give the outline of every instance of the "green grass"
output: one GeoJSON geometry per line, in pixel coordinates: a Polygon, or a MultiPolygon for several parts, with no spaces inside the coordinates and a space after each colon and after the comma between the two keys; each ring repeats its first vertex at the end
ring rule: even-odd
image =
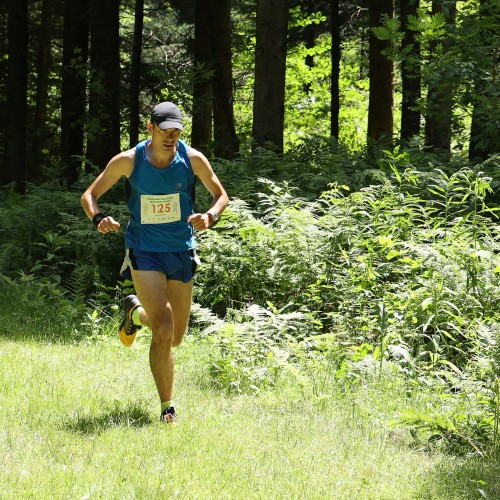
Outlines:
{"type": "Polygon", "coordinates": [[[331,397],[317,403],[296,400],[297,391],[286,389],[254,395],[231,396],[211,388],[208,378],[207,345],[190,336],[177,352],[177,384],[176,399],[180,421],[177,427],[164,426],[158,421],[159,405],[148,365],[148,337],[146,333],[131,349],[123,348],[115,338],[63,343],[21,338],[0,337],[0,499],[32,498],[69,499],[229,498],[383,499],[476,498],[495,498],[500,493],[497,464],[474,458],[457,458],[441,452],[415,448],[408,432],[388,425],[396,415],[399,397],[390,386],[363,384],[353,392],[333,391],[331,397]]]}

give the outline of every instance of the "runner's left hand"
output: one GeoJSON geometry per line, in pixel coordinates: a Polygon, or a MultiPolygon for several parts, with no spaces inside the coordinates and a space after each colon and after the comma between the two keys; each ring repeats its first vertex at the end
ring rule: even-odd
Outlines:
{"type": "Polygon", "coordinates": [[[210,223],[210,219],[207,213],[196,213],[188,217],[187,221],[192,224],[193,228],[197,231],[203,231],[207,229],[209,227],[210,223]]]}

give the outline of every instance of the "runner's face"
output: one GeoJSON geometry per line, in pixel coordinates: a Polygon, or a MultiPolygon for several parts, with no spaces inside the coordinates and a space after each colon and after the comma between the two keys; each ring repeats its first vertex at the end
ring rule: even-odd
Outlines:
{"type": "Polygon", "coordinates": [[[162,148],[168,151],[173,149],[176,145],[179,139],[181,134],[181,130],[177,128],[162,129],[155,124],[151,124],[151,129],[149,130],[155,143],[161,144],[162,148]]]}
{"type": "Polygon", "coordinates": [[[156,126],[155,128],[157,131],[159,136],[165,139],[170,140],[176,140],[180,137],[181,131],[180,129],[176,128],[161,129],[160,127],[156,126]]]}

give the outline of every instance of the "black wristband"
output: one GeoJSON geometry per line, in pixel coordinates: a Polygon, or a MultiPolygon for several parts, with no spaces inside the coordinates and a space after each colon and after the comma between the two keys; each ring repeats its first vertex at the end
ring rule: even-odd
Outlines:
{"type": "Polygon", "coordinates": [[[97,228],[100,222],[106,217],[103,213],[99,212],[100,213],[95,214],[92,219],[92,222],[96,228],[97,228]]]}

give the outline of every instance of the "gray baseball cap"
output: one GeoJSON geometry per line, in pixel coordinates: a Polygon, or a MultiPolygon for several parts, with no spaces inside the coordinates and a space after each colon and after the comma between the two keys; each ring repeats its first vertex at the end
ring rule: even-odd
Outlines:
{"type": "Polygon", "coordinates": [[[162,130],[170,128],[177,128],[183,131],[183,118],[181,113],[178,107],[174,104],[170,102],[162,102],[155,106],[152,112],[151,117],[151,122],[157,124],[162,130]]]}

